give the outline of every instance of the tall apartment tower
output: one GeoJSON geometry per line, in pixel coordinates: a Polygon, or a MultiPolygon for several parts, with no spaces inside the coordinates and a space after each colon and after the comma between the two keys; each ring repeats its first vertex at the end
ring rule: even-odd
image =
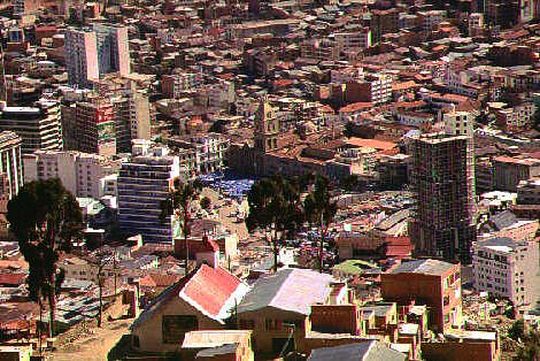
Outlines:
{"type": "Polygon", "coordinates": [[[129,153],[131,150],[131,144],[134,139],[150,139],[151,135],[150,116],[150,103],[147,95],[134,89],[129,89],[118,93],[111,101],[113,105],[116,131],[116,145],[118,153],[129,153]]]}
{"type": "Polygon", "coordinates": [[[119,26],[96,24],[93,29],[77,29],[71,28],[66,31],[65,38],[65,55],[68,74],[68,80],[70,85],[76,85],[83,88],[93,88],[93,82],[108,73],[117,72],[122,75],[126,75],[130,73],[130,63],[127,28],[119,26]]]}
{"type": "Polygon", "coordinates": [[[21,138],[15,133],[11,131],[0,132],[0,173],[2,176],[4,187],[4,193],[2,198],[12,199],[18,193],[23,184],[23,171],[22,154],[21,150],[22,142],[21,138]]]}
{"type": "Polygon", "coordinates": [[[254,138],[255,144],[255,148],[261,152],[266,153],[275,150],[278,146],[277,142],[279,137],[280,127],[279,120],[273,108],[269,103],[267,99],[263,98],[260,103],[255,115],[255,134],[254,138]]]}
{"type": "Polygon", "coordinates": [[[84,88],[92,88],[92,81],[99,79],[99,66],[97,54],[98,54],[96,33],[89,31],[73,29],[68,29],[65,34],[65,52],[66,66],[68,74],[68,81],[70,85],[75,85],[84,88]]]}
{"type": "Polygon", "coordinates": [[[160,217],[162,211],[161,204],[168,196],[174,183],[174,179],[180,176],[179,157],[168,155],[167,148],[158,147],[154,148],[148,146],[148,141],[142,141],[134,145],[132,160],[123,163],[120,172],[117,182],[118,194],[118,217],[120,229],[128,235],[140,234],[145,242],[162,243],[171,243],[173,235],[173,221],[171,217],[163,221],[160,217]]]}
{"type": "Polygon", "coordinates": [[[87,153],[94,153],[102,155],[112,155],[116,154],[116,136],[113,103],[109,99],[93,94],[91,94],[81,100],[68,104],[62,105],[62,122],[65,131],[64,134],[65,148],[68,150],[75,150],[87,153]]]}
{"type": "Polygon", "coordinates": [[[13,131],[22,138],[22,150],[23,154],[29,154],[39,149],[44,150],[62,150],[62,131],[60,111],[60,106],[58,102],[43,99],[35,103],[35,107],[4,107],[0,112],[0,131],[13,131]]]}
{"type": "Polygon", "coordinates": [[[441,258],[450,261],[458,260],[466,264],[471,263],[471,245],[476,239],[474,173],[474,159],[472,131],[473,121],[470,113],[453,111],[445,116],[446,130],[442,133],[426,134],[409,138],[408,149],[411,159],[411,186],[417,197],[417,213],[410,225],[410,234],[419,255],[441,258]]]}
{"type": "Polygon", "coordinates": [[[130,74],[130,64],[128,36],[128,32],[126,27],[122,26],[98,24],[94,24],[93,28],[97,38],[98,59],[100,76],[113,72],[118,72],[122,76],[130,74]]]}

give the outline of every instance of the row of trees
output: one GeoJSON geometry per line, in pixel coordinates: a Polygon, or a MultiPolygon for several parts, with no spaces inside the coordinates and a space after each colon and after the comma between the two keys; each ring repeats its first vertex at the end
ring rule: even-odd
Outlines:
{"type": "Polygon", "coordinates": [[[250,209],[246,222],[249,231],[259,230],[265,232],[272,247],[274,258],[274,270],[277,270],[280,246],[286,238],[294,238],[299,229],[307,224],[318,228],[319,232],[318,268],[322,273],[324,260],[324,247],[328,234],[330,225],[333,221],[337,210],[337,204],[333,201],[331,184],[328,179],[320,175],[312,174],[302,177],[287,179],[279,175],[257,181],[253,186],[248,196],[248,201],[250,209]]]}

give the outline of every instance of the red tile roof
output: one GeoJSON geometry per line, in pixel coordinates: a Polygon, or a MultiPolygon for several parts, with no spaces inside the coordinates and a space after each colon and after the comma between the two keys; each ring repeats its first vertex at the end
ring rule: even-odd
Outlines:
{"type": "Polygon", "coordinates": [[[219,267],[213,268],[204,263],[191,277],[181,292],[181,297],[187,297],[190,304],[196,303],[199,309],[213,317],[217,317],[225,304],[231,297],[241,283],[239,279],[227,271],[219,267]]]}

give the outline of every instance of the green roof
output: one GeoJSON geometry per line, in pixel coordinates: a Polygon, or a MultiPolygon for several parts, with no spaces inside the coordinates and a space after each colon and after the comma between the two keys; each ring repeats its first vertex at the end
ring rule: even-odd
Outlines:
{"type": "Polygon", "coordinates": [[[333,271],[334,270],[350,274],[363,274],[366,270],[377,269],[377,265],[366,261],[360,260],[347,260],[333,267],[333,271]]]}

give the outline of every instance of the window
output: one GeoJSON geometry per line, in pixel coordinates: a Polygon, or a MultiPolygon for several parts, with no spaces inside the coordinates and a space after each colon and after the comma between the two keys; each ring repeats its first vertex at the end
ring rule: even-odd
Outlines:
{"type": "Polygon", "coordinates": [[[175,344],[183,341],[184,336],[186,332],[198,329],[198,321],[195,316],[181,315],[163,315],[162,320],[162,333],[163,343],[170,344],[175,344]]]}

